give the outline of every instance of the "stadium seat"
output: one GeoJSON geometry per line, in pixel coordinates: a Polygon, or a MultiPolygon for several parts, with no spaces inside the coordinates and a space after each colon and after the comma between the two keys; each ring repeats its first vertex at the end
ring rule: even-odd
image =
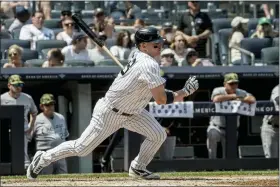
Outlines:
{"type": "Polygon", "coordinates": [[[52,19],[56,19],[60,18],[61,14],[61,11],[59,10],[53,10],[52,9],[51,14],[52,19]]]}
{"type": "MultiPolygon", "coordinates": [[[[256,28],[258,24],[258,18],[250,18],[248,24],[248,31],[255,30],[256,30],[256,28]]],[[[248,34],[249,36],[249,33],[248,34]]]]}
{"type": "Polygon", "coordinates": [[[14,29],[12,32],[12,35],[13,39],[19,39],[20,33],[21,28],[16,28],[18,29],[14,29]]]}
{"type": "Polygon", "coordinates": [[[279,37],[277,38],[273,38],[273,46],[278,46],[279,48],[279,37]]]}
{"type": "Polygon", "coordinates": [[[267,39],[269,38],[264,39],[252,38],[243,38],[245,39],[241,40],[241,48],[246,50],[250,52],[254,55],[255,59],[255,60],[253,64],[251,64],[251,57],[242,52],[241,55],[241,57],[243,65],[250,65],[254,65],[254,63],[257,63],[261,62],[261,50],[264,48],[271,47],[272,45],[272,39],[267,39]]]}
{"type": "Polygon", "coordinates": [[[1,59],[0,62],[0,67],[2,68],[5,63],[8,63],[8,59],[1,59]]]}
{"type": "Polygon", "coordinates": [[[30,41],[25,40],[11,39],[1,39],[1,49],[2,57],[4,57],[4,53],[11,45],[15,44],[23,48],[27,48],[30,49],[30,41]]]}
{"type": "Polygon", "coordinates": [[[239,158],[258,157],[264,157],[264,154],[262,145],[243,145],[238,147],[239,158]]]}
{"type": "MultiPolygon", "coordinates": [[[[223,29],[219,30],[218,34],[219,42],[218,48],[219,53],[219,57],[220,63],[218,64],[227,65],[228,63],[228,57],[229,51],[228,53],[229,47],[229,39],[232,32],[232,29],[230,28],[226,29],[223,29]]],[[[215,63],[217,63],[216,61],[215,63]]]]}
{"type": "Polygon", "coordinates": [[[279,18],[275,19],[273,21],[274,30],[280,31],[279,30],[279,18]]]}
{"type": "Polygon", "coordinates": [[[1,31],[0,34],[0,39],[12,39],[12,35],[7,31],[1,31]]]}
{"type": "Polygon", "coordinates": [[[36,42],[36,49],[39,53],[40,56],[42,56],[42,51],[43,49],[56,48],[62,48],[68,45],[67,44],[65,41],[61,40],[39,40],[37,41],[36,42]]]}
{"type": "Polygon", "coordinates": [[[221,19],[214,19],[212,20],[213,28],[213,34],[211,39],[212,43],[212,58],[214,62],[219,61],[218,59],[219,49],[219,34],[219,30],[227,28],[231,28],[231,19],[223,18],[219,18],[221,19]]]}
{"type": "Polygon", "coordinates": [[[117,64],[111,59],[105,59],[101,61],[98,63],[99,64],[95,66],[117,66],[117,64]]]}
{"type": "Polygon", "coordinates": [[[279,46],[277,47],[273,47],[263,48],[261,51],[261,58],[263,63],[269,65],[279,65],[279,46]]]}
{"type": "Polygon", "coordinates": [[[45,59],[29,59],[31,60],[26,60],[28,61],[24,62],[32,67],[42,67],[43,63],[47,60],[45,59]]]}
{"type": "Polygon", "coordinates": [[[93,66],[95,65],[93,61],[85,60],[66,60],[64,63],[65,66],[68,67],[82,67],[93,66]]]}
{"type": "Polygon", "coordinates": [[[8,19],[4,20],[4,24],[7,31],[11,25],[14,21],[14,18],[10,18],[12,19],[8,19]]]}
{"type": "Polygon", "coordinates": [[[44,27],[49,28],[49,29],[60,28],[60,19],[52,19],[48,20],[45,20],[44,23],[44,27]]]}

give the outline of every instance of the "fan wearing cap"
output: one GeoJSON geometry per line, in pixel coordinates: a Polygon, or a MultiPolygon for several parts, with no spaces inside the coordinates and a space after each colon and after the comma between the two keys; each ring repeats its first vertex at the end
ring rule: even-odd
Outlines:
{"type": "Polygon", "coordinates": [[[177,66],[177,64],[174,57],[174,51],[168,48],[166,49],[164,49],[161,53],[161,59],[160,66],[162,67],[177,66]]]}
{"type": "MultiPolygon", "coordinates": [[[[256,101],[255,97],[246,91],[238,88],[239,81],[238,76],[236,73],[229,73],[224,75],[224,86],[222,87],[218,87],[214,88],[214,89],[211,96],[211,100],[215,103],[216,103],[233,100],[239,100],[245,103],[251,104],[256,102],[256,101]]],[[[208,154],[209,158],[213,159],[217,158],[217,142],[221,142],[223,150],[223,158],[225,158],[225,152],[226,148],[225,139],[225,129],[226,123],[225,116],[211,116],[209,126],[207,130],[207,144],[208,154]]],[[[237,129],[239,126],[239,120],[240,116],[238,116],[237,125],[237,129]]],[[[237,133],[235,132],[230,132],[233,133],[237,133]]]]}
{"type": "MultiPolygon", "coordinates": [[[[55,105],[56,103],[53,95],[48,93],[42,95],[40,99],[40,108],[42,112],[37,115],[34,127],[34,130],[32,134],[35,139],[36,143],[36,151],[45,151],[50,149],[60,144],[65,141],[69,134],[66,122],[64,116],[56,112],[55,111],[55,105]]],[[[67,167],[66,160],[62,159],[53,163],[47,167],[42,170],[42,174],[60,174],[67,173],[67,167]]]]}
{"type": "Polygon", "coordinates": [[[173,38],[175,33],[174,34],[173,25],[171,22],[166,22],[162,25],[161,32],[162,33],[160,33],[162,37],[166,39],[164,43],[164,45],[168,46],[171,45],[172,39],[173,38]]]}
{"type": "Polygon", "coordinates": [[[263,17],[258,20],[258,26],[257,24],[256,32],[253,33],[251,37],[252,38],[271,38],[279,36],[279,33],[274,31],[273,30],[271,22],[271,20],[265,17],[263,17]]]}
{"type": "Polygon", "coordinates": [[[17,105],[24,106],[24,130],[25,136],[24,143],[25,163],[25,169],[30,163],[30,162],[28,154],[28,140],[30,136],[32,130],[34,126],[34,122],[35,122],[38,111],[33,99],[30,95],[27,94],[22,92],[22,89],[24,85],[24,83],[19,75],[11,75],[8,80],[8,85],[9,91],[1,95],[1,105],[17,105]],[[28,116],[30,113],[30,123],[28,123],[28,116]]]}
{"type": "Polygon", "coordinates": [[[65,57],[65,61],[70,60],[90,60],[89,56],[88,51],[86,48],[87,44],[87,35],[83,33],[75,33],[72,38],[72,45],[69,45],[65,47],[61,50],[62,53],[65,57]]]}
{"type": "Polygon", "coordinates": [[[13,22],[10,26],[9,29],[8,29],[10,33],[14,32],[12,31],[19,28],[23,26],[23,25],[30,24],[31,22],[30,18],[30,14],[28,10],[29,9],[27,9],[23,6],[17,6],[15,9],[15,18],[13,22]]]}
{"type": "Polygon", "coordinates": [[[232,29],[232,33],[230,37],[229,43],[229,47],[231,51],[231,65],[240,65],[241,63],[241,52],[233,47],[240,47],[241,40],[244,38],[245,32],[247,32],[247,24],[249,20],[238,16],[233,19],[231,23],[232,29]]]}

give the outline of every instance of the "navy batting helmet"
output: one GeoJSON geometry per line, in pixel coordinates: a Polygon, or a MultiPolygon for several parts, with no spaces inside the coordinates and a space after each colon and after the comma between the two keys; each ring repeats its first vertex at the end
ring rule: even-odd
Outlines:
{"type": "Polygon", "coordinates": [[[159,30],[153,27],[145,27],[147,28],[142,28],[136,31],[135,36],[134,35],[135,39],[135,41],[137,47],[140,43],[145,42],[149,42],[160,43],[164,42],[163,38],[160,35],[159,30]]]}

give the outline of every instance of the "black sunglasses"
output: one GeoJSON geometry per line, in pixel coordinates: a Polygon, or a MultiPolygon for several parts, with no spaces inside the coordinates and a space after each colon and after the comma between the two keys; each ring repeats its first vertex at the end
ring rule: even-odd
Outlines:
{"type": "Polygon", "coordinates": [[[170,54],[167,54],[162,56],[164,59],[164,57],[169,58],[167,57],[174,58],[174,55],[170,54]]]}
{"type": "Polygon", "coordinates": [[[25,85],[22,83],[19,83],[15,84],[11,84],[15,87],[23,87],[25,85]]]}
{"type": "Polygon", "coordinates": [[[17,53],[9,53],[9,55],[8,53],[9,57],[13,56],[17,56],[19,54],[17,53]]]}
{"type": "Polygon", "coordinates": [[[65,23],[67,24],[63,24],[68,27],[73,26],[74,26],[74,23],[65,23]]]}

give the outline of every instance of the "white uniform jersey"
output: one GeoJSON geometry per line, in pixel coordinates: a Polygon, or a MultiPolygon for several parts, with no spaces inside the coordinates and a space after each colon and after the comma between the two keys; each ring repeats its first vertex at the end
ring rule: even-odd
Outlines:
{"type": "Polygon", "coordinates": [[[112,106],[119,110],[119,111],[131,114],[138,114],[142,112],[149,102],[151,100],[152,96],[150,89],[157,87],[165,83],[165,79],[161,77],[159,64],[150,56],[140,51],[136,51],[130,60],[128,65],[120,72],[116,78],[106,94],[105,98],[110,102],[112,106]]]}
{"type": "Polygon", "coordinates": [[[24,129],[25,131],[28,130],[28,115],[29,113],[33,114],[37,114],[38,111],[33,99],[32,98],[31,96],[25,93],[20,93],[20,96],[16,99],[11,96],[10,96],[9,92],[7,92],[1,95],[1,105],[23,105],[24,107],[24,129]]]}

